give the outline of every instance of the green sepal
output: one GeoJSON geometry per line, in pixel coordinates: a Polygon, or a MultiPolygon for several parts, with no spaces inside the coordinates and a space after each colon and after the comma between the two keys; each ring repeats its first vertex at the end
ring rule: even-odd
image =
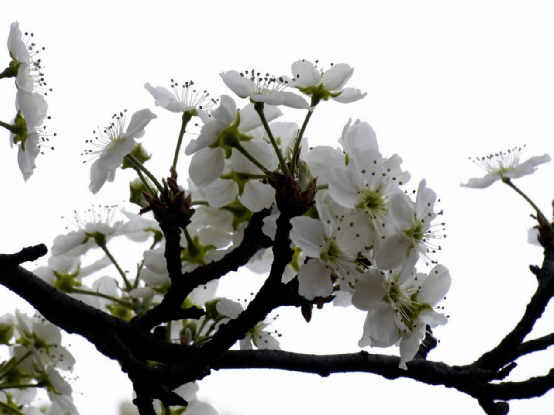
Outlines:
{"type": "MultiPolygon", "coordinates": [[[[148,193],[148,190],[144,183],[139,177],[130,182],[130,202],[135,204],[142,208],[143,208],[149,205],[144,196],[144,193],[148,193]]],[[[151,185],[151,189],[155,189],[155,185],[151,185]]]]}
{"type": "Polygon", "coordinates": [[[216,298],[205,303],[206,315],[206,317],[210,319],[215,321],[220,316],[218,312],[216,307],[218,302],[220,301],[220,298],[216,298]]]}
{"type": "Polygon", "coordinates": [[[4,323],[0,324],[0,344],[9,345],[12,338],[14,334],[14,324],[12,323],[4,323]]]}
{"type": "Polygon", "coordinates": [[[114,304],[108,305],[106,307],[114,317],[116,317],[125,321],[129,321],[133,318],[133,314],[131,310],[128,308],[120,304],[114,304]]]}
{"type": "Polygon", "coordinates": [[[294,247],[293,249],[292,247],[293,253],[292,259],[289,263],[296,272],[298,273],[302,264],[299,262],[300,254],[302,253],[302,249],[298,247],[294,247]]]}
{"type": "Polygon", "coordinates": [[[252,216],[252,212],[241,204],[237,197],[233,203],[221,208],[229,211],[233,214],[233,218],[232,225],[234,230],[237,230],[239,225],[243,222],[250,222],[252,216]]]}
{"type": "Polygon", "coordinates": [[[312,106],[314,106],[322,100],[327,101],[331,97],[335,97],[339,95],[342,91],[337,93],[333,93],[327,90],[323,85],[324,84],[320,84],[316,86],[304,87],[296,86],[301,92],[312,97],[312,106]]]}
{"type": "Polygon", "coordinates": [[[306,216],[314,219],[319,220],[319,215],[317,211],[316,205],[314,204],[315,205],[311,206],[305,214],[304,216],[306,216]]]}
{"type": "Polygon", "coordinates": [[[238,147],[241,141],[249,141],[254,137],[240,133],[238,129],[240,122],[240,112],[241,111],[237,110],[237,119],[235,122],[220,133],[215,141],[210,145],[208,147],[213,149],[217,148],[221,148],[224,150],[226,159],[230,158],[232,154],[232,149],[238,147]]]}
{"type": "Polygon", "coordinates": [[[298,168],[298,182],[301,190],[304,191],[306,190],[313,180],[310,169],[306,162],[302,161],[303,160],[298,160],[297,164],[298,168]]]}
{"type": "Polygon", "coordinates": [[[25,144],[28,134],[28,132],[25,118],[23,116],[21,110],[19,110],[14,120],[14,124],[9,129],[14,135],[13,141],[15,145],[16,144],[21,142],[22,150],[25,151],[25,144]]]}
{"type": "Polygon", "coordinates": [[[53,271],[56,280],[53,285],[57,289],[62,292],[67,293],[71,293],[74,288],[82,286],[82,283],[76,279],[79,275],[80,269],[75,272],[70,274],[61,274],[56,271],[53,271]]]}
{"type": "Polygon", "coordinates": [[[260,179],[260,175],[255,175],[247,173],[243,173],[232,171],[221,175],[220,178],[226,180],[231,180],[237,183],[239,189],[238,194],[241,195],[243,194],[245,186],[248,181],[253,180],[260,179]]]}
{"type": "Polygon", "coordinates": [[[187,247],[181,247],[181,258],[182,262],[195,263],[201,265],[206,265],[205,257],[207,253],[211,250],[215,249],[215,246],[211,245],[205,245],[200,244],[198,235],[193,238],[187,237],[187,247]]]}
{"type": "MultiPolygon", "coordinates": [[[[146,150],[142,145],[142,143],[136,143],[131,152],[129,153],[133,156],[142,164],[143,164],[147,161],[152,157],[152,154],[149,154],[146,150]]],[[[123,163],[121,168],[124,169],[129,168],[133,168],[133,165],[129,162],[127,158],[124,158],[123,163]]]]}
{"type": "Polygon", "coordinates": [[[9,65],[4,71],[0,73],[0,79],[4,78],[17,77],[19,70],[19,69],[22,64],[23,63],[19,61],[13,57],[12,53],[10,53],[12,60],[9,64],[9,65]]]}

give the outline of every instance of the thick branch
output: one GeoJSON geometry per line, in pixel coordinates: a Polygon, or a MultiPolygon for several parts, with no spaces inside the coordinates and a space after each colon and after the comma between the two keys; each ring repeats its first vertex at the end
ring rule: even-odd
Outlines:
{"type": "Polygon", "coordinates": [[[263,220],[269,213],[268,209],[253,215],[251,220],[244,232],[244,238],[239,246],[219,260],[198,268],[172,281],[172,285],[160,304],[150,310],[144,315],[135,319],[132,323],[146,332],[154,327],[167,321],[174,319],[174,314],[178,313],[183,302],[193,289],[223,276],[232,271],[236,271],[250,260],[256,252],[269,246],[273,242],[262,232],[263,220]]]}
{"type": "Polygon", "coordinates": [[[472,365],[486,369],[497,369],[505,365],[521,355],[521,351],[518,352],[518,348],[525,338],[531,331],[535,323],[542,315],[548,303],[554,294],[554,250],[546,249],[542,268],[535,272],[538,276],[538,286],[528,305],[522,318],[516,326],[495,348],[484,354],[472,365]]]}

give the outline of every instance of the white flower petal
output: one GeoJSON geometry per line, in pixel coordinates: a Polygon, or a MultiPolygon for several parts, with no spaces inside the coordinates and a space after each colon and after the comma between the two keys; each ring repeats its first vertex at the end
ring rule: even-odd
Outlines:
{"type": "Polygon", "coordinates": [[[334,65],[328,70],[323,74],[322,81],[323,85],[327,90],[332,91],[337,91],[343,88],[344,86],[352,76],[354,69],[347,64],[340,63],[334,65]]]}
{"type": "Polygon", "coordinates": [[[363,98],[368,94],[366,93],[362,93],[361,90],[353,88],[344,88],[340,95],[336,96],[338,97],[333,97],[333,100],[340,103],[349,103],[357,101],[363,98]]]}
{"type": "Polygon", "coordinates": [[[241,203],[252,212],[258,212],[265,208],[270,208],[275,199],[275,189],[269,185],[256,180],[250,180],[245,185],[244,193],[238,197],[241,203]]]}
{"type": "Polygon", "coordinates": [[[189,171],[190,177],[196,186],[200,187],[205,186],[213,182],[223,173],[224,167],[225,151],[221,148],[217,148],[213,149],[209,148],[204,148],[194,153],[190,164],[189,171]]]}
{"type": "Polygon", "coordinates": [[[326,297],[332,294],[333,288],[333,284],[331,281],[331,272],[328,266],[322,261],[318,259],[312,259],[301,267],[298,275],[299,287],[299,294],[308,300],[312,300],[316,297],[326,297]]]}
{"type": "Polygon", "coordinates": [[[295,245],[301,248],[308,257],[319,258],[322,247],[324,244],[324,228],[321,222],[315,219],[303,216],[304,217],[296,217],[291,220],[292,228],[290,235],[291,239],[295,245]]]}

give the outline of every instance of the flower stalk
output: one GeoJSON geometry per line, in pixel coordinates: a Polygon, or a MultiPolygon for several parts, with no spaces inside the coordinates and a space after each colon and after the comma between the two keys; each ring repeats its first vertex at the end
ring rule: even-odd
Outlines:
{"type": "Polygon", "coordinates": [[[554,229],[551,223],[546,218],[537,205],[510,180],[510,178],[502,178],[502,182],[507,185],[515,191],[527,201],[533,208],[536,212],[540,224],[546,224],[552,236],[554,237],[554,229]]]}
{"type": "Polygon", "coordinates": [[[187,124],[191,120],[193,115],[192,115],[190,111],[187,111],[183,113],[182,120],[182,124],[177,143],[173,162],[172,166],[174,170],[175,168],[176,170],[177,163],[184,134],[185,134],[187,124]]]}
{"type": "Polygon", "coordinates": [[[156,178],[149,170],[145,168],[143,164],[131,154],[127,154],[125,157],[130,163],[135,170],[144,172],[148,177],[156,186],[161,193],[164,191],[163,187],[156,178]]]}
{"type": "Polygon", "coordinates": [[[289,175],[289,171],[281,150],[278,145],[272,133],[263,111],[264,107],[264,102],[257,102],[254,104],[254,108],[258,114],[266,132],[276,153],[280,163],[281,169],[285,175],[289,175]]]}

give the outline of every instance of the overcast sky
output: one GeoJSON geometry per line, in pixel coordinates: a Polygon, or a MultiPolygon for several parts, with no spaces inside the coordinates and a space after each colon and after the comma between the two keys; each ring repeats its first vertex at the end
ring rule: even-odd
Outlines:
{"type": "MultiPolygon", "coordinates": [[[[153,154],[160,177],[165,172],[180,126],[180,117],[156,108],[143,83],[169,87],[171,77],[180,82],[193,79],[199,88],[208,89],[213,97],[229,93],[218,74],[224,70],[257,68],[262,72],[289,74],[291,63],[299,59],[318,60],[323,67],[344,61],[356,69],[349,85],[368,93],[364,100],[347,106],[332,102],[317,108],[307,132],[311,145],[334,145],[349,117],[369,122],[376,130],[381,152],[386,157],[398,152],[412,176],[411,189],[424,177],[440,198],[448,235],[438,260],[449,268],[453,281],[445,306],[451,322],[435,332],[442,342],[429,358],[452,364],[468,364],[497,343],[520,318],[536,283],[527,265],[541,262],[541,249],[527,244],[527,229],[532,226],[530,206],[499,182],[486,191],[460,188],[460,183],[484,173],[466,159],[526,144],[523,158],[554,152],[554,8],[549,1],[392,1],[386,2],[345,0],[328,4],[296,1],[266,2],[102,1],[89,2],[21,1],[1,5],[0,32],[7,39],[10,23],[17,20],[22,30],[34,32],[37,45],[46,47],[43,56],[47,83],[55,90],[48,97],[51,132],[56,132],[55,149],[39,159],[35,175],[25,184],[18,170],[16,149],[9,149],[8,132],[0,146],[2,186],[0,253],[8,253],[41,241],[49,245],[67,224],[60,217],[96,204],[123,204],[131,174],[118,172],[115,184],[107,184],[94,199],[88,190],[89,164],[83,164],[84,141],[93,137],[92,130],[109,122],[113,112],[149,108],[158,114],[142,141],[153,154]]],[[[222,414],[245,415],[295,413],[369,413],[456,414],[481,413],[476,402],[460,393],[407,381],[389,381],[369,375],[334,375],[324,380],[311,375],[251,371],[215,374],[201,382],[201,392],[222,414]]],[[[318,313],[308,326],[295,310],[280,312],[283,349],[320,353],[357,351],[364,315],[332,309],[318,313]]],[[[115,406],[99,396],[127,385],[114,374],[99,377],[84,367],[75,389],[83,393],[83,415],[115,414],[115,406]],[[91,390],[94,383],[102,390],[91,390]]],[[[554,170],[552,164],[541,166],[535,175],[516,181],[550,216],[554,170]]],[[[553,392],[539,399],[511,403],[511,414],[551,414],[554,400],[553,392]]],[[[0,83],[0,120],[8,122],[14,115],[15,86],[6,80],[0,83]]],[[[545,353],[514,371],[513,379],[547,373],[553,355],[545,353]]],[[[89,351],[83,352],[92,369],[108,360],[89,351]]],[[[4,293],[0,308],[8,312],[15,307],[14,298],[4,293]]],[[[550,309],[536,333],[546,333],[554,318],[550,309]]],[[[241,287],[242,279],[230,276],[226,286],[241,287]]],[[[6,50],[0,66],[10,63],[6,50]]],[[[241,297],[250,298],[247,288],[241,297]]]]}

